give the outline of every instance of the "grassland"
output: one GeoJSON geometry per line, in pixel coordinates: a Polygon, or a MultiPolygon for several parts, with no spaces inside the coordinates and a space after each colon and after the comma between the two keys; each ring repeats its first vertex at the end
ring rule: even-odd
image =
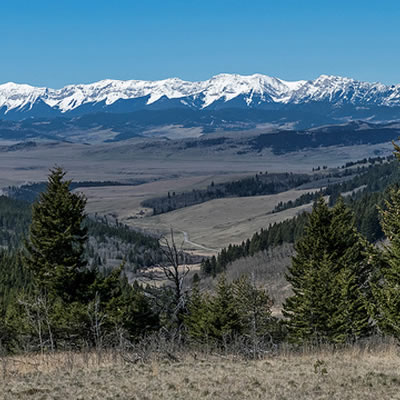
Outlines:
{"type": "Polygon", "coordinates": [[[390,154],[392,150],[392,143],[376,145],[363,145],[347,147],[339,146],[308,150],[276,156],[268,150],[238,154],[239,148],[219,148],[205,149],[201,148],[181,149],[178,142],[164,142],[151,146],[144,145],[142,140],[132,140],[127,142],[92,145],[65,143],[43,144],[11,151],[0,150],[0,187],[30,182],[45,181],[48,174],[48,169],[57,164],[69,170],[69,176],[75,180],[114,180],[126,181],[140,178],[150,181],[156,179],[171,179],[186,176],[205,176],[250,173],[262,171],[279,172],[306,172],[319,165],[338,166],[348,162],[379,154],[390,154]]]}
{"type": "Polygon", "coordinates": [[[221,175],[197,175],[168,179],[161,179],[135,186],[114,186],[98,188],[94,187],[88,188],[79,188],[79,191],[85,193],[88,199],[87,209],[89,213],[95,213],[115,215],[122,221],[132,220],[143,217],[152,213],[152,209],[147,209],[141,206],[141,202],[146,199],[159,196],[164,196],[168,193],[191,190],[193,188],[204,188],[212,182],[227,181],[237,179],[242,176],[246,176],[249,174],[225,174],[221,175]]]}
{"type": "Polygon", "coordinates": [[[2,378],[0,384],[0,399],[8,400],[27,399],[37,400],[56,399],[64,400],[117,399],[148,400],[163,399],[228,399],[232,400],[253,399],[315,400],[320,399],[379,400],[400,399],[400,380],[398,348],[392,344],[378,348],[352,348],[334,353],[329,351],[306,351],[302,353],[283,352],[278,355],[271,355],[259,360],[245,360],[238,357],[228,356],[204,355],[200,353],[181,354],[175,362],[159,359],[137,364],[128,363],[116,354],[105,354],[65,353],[42,356],[11,357],[2,359],[2,378]]]}
{"type": "MultiPolygon", "coordinates": [[[[256,232],[272,224],[294,216],[298,213],[310,207],[310,205],[306,205],[276,213],[271,213],[278,203],[296,199],[309,190],[291,190],[280,194],[249,197],[216,199],[200,204],[180,209],[167,213],[141,219],[135,219],[127,221],[133,227],[139,227],[149,231],[156,230],[167,233],[171,227],[177,234],[177,241],[182,242],[185,238],[182,232],[186,232],[191,242],[201,245],[209,249],[217,250],[232,243],[239,243],[250,237],[256,232]]],[[[197,247],[185,242],[185,248],[193,250],[197,247]]]]}
{"type": "Polygon", "coordinates": [[[285,171],[308,172],[318,165],[336,166],[379,153],[387,155],[392,148],[392,144],[369,145],[315,149],[275,156],[270,150],[246,152],[239,154],[239,147],[183,148],[180,141],[160,141],[138,139],[125,142],[91,145],[64,143],[52,144],[44,143],[12,151],[0,151],[0,189],[12,185],[46,180],[49,168],[57,164],[67,169],[69,178],[79,181],[117,181],[127,183],[139,180],[147,183],[135,186],[116,186],[82,189],[88,198],[87,212],[114,216],[136,228],[166,232],[172,227],[178,234],[178,241],[185,241],[185,249],[199,253],[210,254],[230,243],[237,243],[250,237],[253,233],[274,223],[291,217],[309,206],[286,210],[281,213],[271,214],[272,208],[281,201],[292,200],[301,195],[302,191],[291,191],[277,195],[251,198],[213,200],[209,202],[155,217],[149,217],[150,210],[142,208],[140,204],[144,199],[161,196],[174,191],[178,192],[207,186],[212,181],[217,182],[230,180],[262,171],[279,172],[285,171]]]}

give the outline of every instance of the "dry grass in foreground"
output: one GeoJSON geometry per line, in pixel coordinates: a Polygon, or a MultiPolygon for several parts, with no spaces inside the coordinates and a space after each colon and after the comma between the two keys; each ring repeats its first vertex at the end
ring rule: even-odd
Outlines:
{"type": "Polygon", "coordinates": [[[183,356],[176,362],[157,360],[136,364],[128,363],[116,354],[103,353],[101,357],[93,353],[64,353],[53,355],[3,358],[0,391],[0,399],[85,399],[135,399],[139,400],[166,399],[294,399],[298,400],[305,399],[400,399],[400,357],[396,346],[388,346],[373,351],[353,349],[332,353],[327,351],[309,352],[301,354],[288,353],[252,361],[220,356],[189,355],[183,356]]]}

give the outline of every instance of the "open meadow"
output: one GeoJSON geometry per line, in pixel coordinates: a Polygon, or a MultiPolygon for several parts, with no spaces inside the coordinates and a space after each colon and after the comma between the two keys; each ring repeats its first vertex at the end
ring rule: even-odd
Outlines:
{"type": "Polygon", "coordinates": [[[176,233],[176,238],[178,243],[184,242],[184,248],[188,250],[207,250],[214,252],[231,244],[237,244],[250,237],[256,232],[274,223],[290,218],[311,207],[311,203],[294,208],[290,208],[281,212],[271,213],[280,202],[285,203],[313,190],[291,190],[274,195],[216,199],[207,202],[158,215],[139,219],[132,219],[125,221],[130,226],[148,231],[158,231],[167,234],[171,227],[176,233]]]}
{"type": "Polygon", "coordinates": [[[89,400],[94,399],[168,400],[189,399],[228,399],[237,400],[248,399],[315,400],[319,399],[356,400],[391,400],[400,399],[399,351],[397,345],[385,345],[371,348],[351,348],[334,352],[328,350],[308,351],[297,353],[283,350],[278,354],[272,354],[258,360],[249,360],[231,355],[215,355],[192,352],[177,354],[174,361],[164,357],[142,362],[132,363],[116,352],[92,353],[62,353],[8,357],[1,358],[2,376],[0,387],[0,399],[9,400],[28,399],[32,400],[61,399],[89,400]]]}
{"type": "Polygon", "coordinates": [[[172,229],[176,232],[178,242],[184,242],[184,248],[205,255],[212,254],[231,243],[239,243],[271,224],[290,218],[310,206],[306,205],[276,213],[271,212],[278,203],[296,199],[307,190],[291,190],[275,195],[219,199],[151,217],[151,209],[142,207],[141,202],[147,199],[162,196],[170,192],[190,191],[207,187],[212,181],[216,183],[238,179],[245,176],[253,176],[258,172],[311,172],[314,167],[322,165],[337,167],[351,160],[356,160],[375,153],[388,154],[392,144],[364,145],[345,147],[330,147],[322,149],[313,149],[278,155],[273,154],[270,150],[242,154],[228,146],[220,148],[182,148],[180,142],[136,139],[126,142],[88,145],[68,143],[40,143],[36,145],[27,144],[0,151],[0,190],[8,186],[46,180],[49,168],[61,164],[68,172],[68,177],[75,181],[120,182],[121,185],[79,188],[88,198],[87,213],[112,216],[134,228],[152,232],[165,233],[172,229]]]}
{"type": "Polygon", "coordinates": [[[138,139],[125,142],[96,145],[69,143],[51,143],[23,144],[12,147],[0,145],[0,188],[31,182],[46,181],[49,168],[59,165],[68,171],[68,177],[77,181],[111,181],[128,182],[140,179],[146,182],[163,179],[175,179],[183,177],[197,176],[210,177],[229,175],[253,174],[261,171],[278,172],[311,172],[312,168],[324,165],[335,167],[366,157],[391,154],[392,143],[373,145],[336,146],[300,151],[277,155],[266,149],[259,152],[252,150],[239,155],[238,149],[224,148],[215,148],[211,149],[197,148],[181,149],[179,142],[170,144],[166,142],[148,143],[138,139]]]}

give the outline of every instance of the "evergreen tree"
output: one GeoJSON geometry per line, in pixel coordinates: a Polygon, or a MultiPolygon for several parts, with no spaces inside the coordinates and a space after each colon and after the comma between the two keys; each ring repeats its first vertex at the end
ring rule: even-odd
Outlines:
{"type": "Polygon", "coordinates": [[[16,345],[18,334],[22,333],[23,328],[20,324],[20,319],[15,311],[16,309],[18,297],[23,293],[29,293],[31,287],[29,274],[23,268],[19,254],[14,252],[0,251],[0,343],[3,348],[10,349],[16,345]],[[11,320],[10,317],[13,314],[17,316],[19,320],[11,320]]]}
{"type": "Polygon", "coordinates": [[[137,284],[130,285],[127,279],[123,274],[124,264],[116,268],[107,276],[98,276],[94,284],[92,289],[96,294],[100,308],[104,314],[103,324],[105,332],[111,332],[117,328],[123,328],[128,334],[131,339],[137,339],[145,334],[155,330],[159,327],[159,319],[153,310],[149,300],[145,294],[143,288],[137,284]]]}
{"type": "Polygon", "coordinates": [[[370,256],[379,264],[379,274],[373,286],[373,293],[375,301],[372,305],[371,309],[374,317],[377,321],[378,325],[382,331],[400,339],[400,190],[399,186],[393,186],[388,193],[388,197],[385,201],[384,208],[380,209],[382,228],[390,244],[385,246],[382,251],[376,250],[371,251],[370,256]]]}
{"type": "Polygon", "coordinates": [[[252,357],[257,357],[261,354],[259,350],[272,345],[282,340],[283,336],[282,324],[279,323],[278,319],[272,316],[271,308],[273,303],[266,290],[256,287],[254,280],[250,280],[249,276],[243,276],[233,283],[233,287],[235,296],[236,309],[240,317],[241,325],[241,333],[246,339],[251,349],[252,357]]]}
{"type": "Polygon", "coordinates": [[[46,290],[50,294],[60,297],[67,301],[72,301],[86,294],[79,289],[84,289],[87,283],[88,273],[83,270],[85,263],[83,259],[84,245],[87,238],[87,231],[82,224],[85,217],[84,211],[86,200],[83,195],[72,193],[69,189],[71,181],[63,179],[66,173],[59,166],[50,171],[46,191],[41,194],[38,201],[32,207],[32,223],[30,227],[29,238],[26,244],[26,250],[24,260],[25,264],[32,274],[34,281],[38,288],[46,290]]]}
{"type": "Polygon", "coordinates": [[[242,333],[242,321],[238,310],[237,310],[233,287],[232,285],[228,283],[224,274],[222,274],[218,282],[216,293],[211,302],[210,328],[211,334],[217,341],[221,341],[231,339],[234,335],[242,333]]]}
{"type": "Polygon", "coordinates": [[[367,308],[367,299],[369,295],[368,284],[371,268],[366,260],[365,251],[365,242],[355,228],[354,219],[350,211],[345,206],[341,197],[333,209],[329,209],[324,199],[320,198],[315,205],[305,229],[305,234],[296,244],[296,254],[292,261],[287,277],[288,281],[292,284],[294,295],[286,300],[283,313],[287,319],[287,326],[290,339],[295,342],[315,341],[320,342],[344,342],[355,339],[368,333],[369,329],[369,322],[367,308]]]}
{"type": "Polygon", "coordinates": [[[225,275],[220,276],[215,296],[211,297],[206,294],[201,294],[198,285],[194,287],[188,302],[186,314],[184,320],[187,333],[190,338],[201,343],[208,343],[213,342],[217,345],[230,340],[236,335],[244,335],[255,357],[258,353],[259,345],[274,342],[281,339],[280,327],[276,319],[271,316],[271,310],[272,302],[265,290],[259,289],[245,276],[228,285],[225,275]]]}
{"type": "Polygon", "coordinates": [[[331,336],[333,342],[337,343],[354,342],[359,338],[367,336],[370,332],[371,326],[369,321],[370,319],[369,315],[366,311],[370,297],[365,297],[365,295],[360,287],[356,273],[350,268],[344,268],[339,274],[337,278],[337,283],[340,290],[338,303],[331,320],[330,327],[333,333],[331,336]]]}
{"type": "Polygon", "coordinates": [[[254,340],[256,337],[261,338],[270,335],[271,324],[272,320],[271,315],[271,309],[273,302],[265,290],[258,289],[248,276],[243,276],[233,283],[233,287],[235,298],[236,308],[240,316],[241,322],[243,329],[243,333],[250,337],[254,340]]]}
{"type": "Polygon", "coordinates": [[[208,296],[200,293],[200,291],[197,285],[195,285],[190,296],[187,307],[187,312],[184,318],[184,323],[189,337],[194,340],[201,343],[207,343],[209,339],[211,331],[211,303],[208,296]]]}

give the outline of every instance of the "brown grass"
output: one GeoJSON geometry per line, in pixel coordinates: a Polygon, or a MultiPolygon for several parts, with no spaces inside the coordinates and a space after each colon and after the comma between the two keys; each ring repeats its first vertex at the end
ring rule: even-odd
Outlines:
{"type": "Polygon", "coordinates": [[[155,360],[145,363],[133,364],[125,362],[111,353],[103,353],[101,359],[93,353],[64,353],[55,355],[3,358],[3,374],[0,386],[0,399],[138,399],[228,399],[232,400],[241,399],[350,399],[355,400],[400,399],[400,381],[398,348],[393,345],[387,345],[373,350],[353,348],[333,353],[328,351],[308,352],[300,354],[290,353],[267,357],[261,360],[251,361],[231,357],[194,355],[182,356],[178,362],[155,360]]]}
{"type": "Polygon", "coordinates": [[[141,206],[141,202],[147,199],[155,197],[165,196],[169,193],[175,192],[189,191],[195,188],[206,188],[212,181],[219,182],[239,179],[242,175],[222,174],[224,175],[200,175],[170,179],[162,179],[134,186],[89,187],[76,189],[80,192],[83,192],[88,197],[87,211],[91,213],[108,214],[117,216],[122,221],[131,220],[133,225],[135,220],[148,214],[152,215],[152,210],[141,206]]]}
{"type": "MultiPolygon", "coordinates": [[[[232,243],[240,243],[250,237],[262,228],[266,228],[271,224],[292,218],[299,213],[310,208],[312,204],[307,204],[275,213],[271,213],[278,203],[293,200],[312,190],[291,190],[273,195],[216,199],[207,202],[158,215],[135,220],[125,221],[131,226],[150,231],[156,230],[167,233],[172,227],[175,232],[177,243],[183,241],[182,231],[187,232],[191,241],[207,248],[218,250],[232,243]]],[[[196,250],[196,247],[186,243],[184,247],[187,250],[196,250]]],[[[209,253],[215,254],[216,250],[209,253]]]]}

